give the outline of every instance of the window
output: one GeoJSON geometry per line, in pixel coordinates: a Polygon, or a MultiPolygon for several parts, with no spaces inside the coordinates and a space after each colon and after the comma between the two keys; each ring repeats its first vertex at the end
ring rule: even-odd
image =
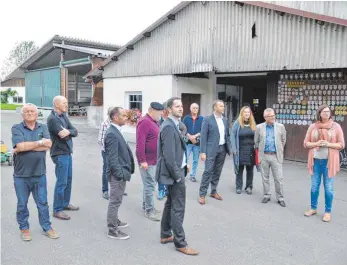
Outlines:
{"type": "Polygon", "coordinates": [[[142,94],[140,93],[128,94],[129,109],[139,109],[142,113],[142,94]]]}
{"type": "Polygon", "coordinates": [[[23,97],[18,96],[14,96],[13,99],[13,103],[23,103],[23,97]]]}
{"type": "Polygon", "coordinates": [[[257,37],[256,32],[256,24],[254,23],[252,27],[252,38],[253,38],[257,37]]]}

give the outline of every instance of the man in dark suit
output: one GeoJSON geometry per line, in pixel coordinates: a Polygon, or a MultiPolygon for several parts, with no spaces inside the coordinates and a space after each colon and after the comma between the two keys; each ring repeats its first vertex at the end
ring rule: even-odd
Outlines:
{"type": "Polygon", "coordinates": [[[161,223],[161,238],[160,240],[162,244],[173,242],[177,250],[188,255],[198,255],[197,251],[189,247],[186,241],[183,226],[185,211],[186,192],[185,177],[188,171],[186,151],[186,146],[179,129],[180,118],[183,116],[183,107],[181,99],[173,97],[167,101],[168,118],[162,123],[159,137],[158,152],[158,160],[156,172],[156,179],[159,183],[167,185],[168,193],[163,212],[161,223]]]}
{"type": "Polygon", "coordinates": [[[107,215],[108,237],[116,239],[128,239],[130,236],[118,229],[128,227],[128,224],[119,220],[118,217],[118,210],[121,204],[126,185],[126,181],[130,181],[131,176],[134,172],[134,160],[133,155],[121,132],[121,127],[126,124],[127,119],[127,115],[125,110],[119,107],[115,107],[110,112],[109,117],[110,115],[111,124],[106,133],[104,141],[106,162],[107,164],[107,177],[110,184],[110,195],[107,215]]]}
{"type": "Polygon", "coordinates": [[[227,119],[223,117],[224,109],[224,102],[220,100],[216,100],[213,104],[213,114],[205,118],[202,124],[200,143],[200,152],[201,160],[205,162],[205,169],[203,174],[199,192],[199,202],[201,205],[205,204],[205,198],[210,182],[211,184],[211,191],[210,196],[218,200],[222,200],[222,197],[217,192],[217,188],[223,166],[225,161],[226,153],[230,156],[230,149],[231,151],[229,128],[227,119]]]}

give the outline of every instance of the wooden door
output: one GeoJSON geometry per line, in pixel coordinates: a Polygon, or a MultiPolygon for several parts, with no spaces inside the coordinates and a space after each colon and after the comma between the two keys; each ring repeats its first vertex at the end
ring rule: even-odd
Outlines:
{"type": "Polygon", "coordinates": [[[182,93],[181,96],[182,101],[183,105],[183,113],[184,113],[183,117],[188,114],[190,113],[190,105],[193,103],[197,103],[201,109],[200,102],[201,104],[201,94],[194,94],[182,93]]]}

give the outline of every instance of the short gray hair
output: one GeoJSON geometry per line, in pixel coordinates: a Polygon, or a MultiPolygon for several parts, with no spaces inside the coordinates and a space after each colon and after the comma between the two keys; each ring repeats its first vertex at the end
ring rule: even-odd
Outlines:
{"type": "Polygon", "coordinates": [[[275,113],[274,109],[270,108],[266,108],[264,111],[263,115],[265,115],[265,113],[274,112],[275,113]]]}
{"type": "Polygon", "coordinates": [[[221,100],[218,99],[214,101],[212,106],[214,110],[214,106],[215,107],[217,103],[223,103],[224,105],[224,102],[225,101],[221,100]]]}
{"type": "Polygon", "coordinates": [[[24,114],[24,110],[26,107],[30,107],[31,106],[35,108],[37,113],[38,113],[38,109],[36,105],[31,103],[27,103],[25,104],[24,104],[21,110],[21,114],[24,114]]]}

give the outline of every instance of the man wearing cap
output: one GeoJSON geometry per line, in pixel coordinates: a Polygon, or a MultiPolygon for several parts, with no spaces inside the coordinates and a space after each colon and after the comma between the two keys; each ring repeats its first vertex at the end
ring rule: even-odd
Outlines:
{"type": "Polygon", "coordinates": [[[143,198],[142,209],[145,213],[145,217],[153,221],[160,221],[160,217],[158,215],[159,211],[155,210],[154,204],[153,193],[155,189],[156,184],[155,175],[157,160],[157,150],[159,130],[159,121],[162,115],[164,109],[163,105],[157,102],[152,102],[148,110],[148,113],[138,122],[136,132],[136,156],[140,167],[140,171],[142,179],[143,185],[143,198]]]}

